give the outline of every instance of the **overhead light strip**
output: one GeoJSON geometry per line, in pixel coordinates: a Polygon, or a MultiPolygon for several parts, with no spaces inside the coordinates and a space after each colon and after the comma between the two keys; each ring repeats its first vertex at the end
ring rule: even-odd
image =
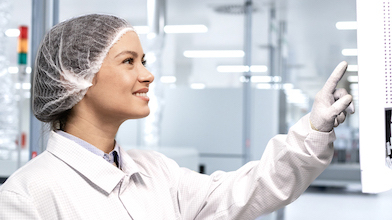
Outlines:
{"type": "MultiPolygon", "coordinates": [[[[266,83],[277,82],[281,82],[281,80],[282,80],[280,76],[252,76],[251,78],[251,82],[254,83],[266,83]]],[[[246,80],[244,76],[241,76],[240,78],[240,82],[245,82],[246,80]]]]}
{"type": "Polygon", "coordinates": [[[175,83],[177,79],[176,78],[175,76],[161,76],[160,81],[163,83],[175,83]]]}
{"type": "MultiPolygon", "coordinates": [[[[217,67],[217,71],[220,72],[241,72],[247,72],[249,71],[249,67],[244,65],[221,65],[217,67]]],[[[253,65],[250,67],[250,71],[253,72],[266,72],[268,71],[268,67],[264,65],[253,65]]]]}
{"type": "Polygon", "coordinates": [[[358,72],[358,65],[348,65],[347,70],[345,71],[350,72],[358,72]]]}
{"type": "Polygon", "coordinates": [[[203,83],[193,83],[189,86],[193,89],[205,89],[206,87],[207,86],[203,83]]]}
{"type": "MultiPolygon", "coordinates": [[[[207,26],[198,24],[196,25],[166,25],[164,28],[164,32],[170,34],[175,33],[179,34],[184,33],[204,33],[208,32],[208,30],[207,26]]],[[[147,26],[133,26],[137,33],[140,34],[148,34],[149,32],[149,27],[147,26]]]]}
{"type": "Polygon", "coordinates": [[[342,51],[342,55],[347,56],[358,56],[358,49],[343,49],[342,51]]]}
{"type": "Polygon", "coordinates": [[[18,37],[20,34],[20,30],[18,29],[8,29],[5,31],[5,35],[8,37],[18,37]]]}
{"type": "Polygon", "coordinates": [[[339,30],[356,30],[357,28],[357,22],[355,21],[341,21],[336,23],[336,28],[339,30]]]}
{"type": "Polygon", "coordinates": [[[218,58],[239,57],[244,57],[245,54],[244,51],[240,50],[186,50],[188,51],[184,51],[183,55],[188,58],[213,58],[211,57],[218,58]]]}

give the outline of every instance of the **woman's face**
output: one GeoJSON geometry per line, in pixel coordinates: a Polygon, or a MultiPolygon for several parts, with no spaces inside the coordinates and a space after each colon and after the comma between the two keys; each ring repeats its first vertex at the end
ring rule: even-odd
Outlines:
{"type": "Polygon", "coordinates": [[[135,32],[131,31],[124,34],[113,46],[109,51],[99,71],[93,80],[93,85],[88,90],[84,98],[85,104],[99,117],[104,120],[116,120],[124,121],[128,119],[133,119],[145,117],[150,113],[148,105],[149,99],[147,95],[149,85],[155,78],[145,67],[144,55],[139,38],[135,32]]]}

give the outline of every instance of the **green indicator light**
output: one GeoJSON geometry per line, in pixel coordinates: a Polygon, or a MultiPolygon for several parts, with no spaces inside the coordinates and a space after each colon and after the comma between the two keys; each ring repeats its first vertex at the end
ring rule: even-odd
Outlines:
{"type": "Polygon", "coordinates": [[[27,54],[25,53],[19,53],[18,56],[18,63],[19,65],[23,64],[27,64],[27,54]]]}

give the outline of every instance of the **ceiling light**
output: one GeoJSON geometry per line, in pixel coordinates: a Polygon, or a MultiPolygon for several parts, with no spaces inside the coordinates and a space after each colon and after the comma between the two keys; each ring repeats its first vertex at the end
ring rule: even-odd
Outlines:
{"type": "Polygon", "coordinates": [[[19,68],[17,67],[8,67],[8,72],[12,74],[15,74],[19,72],[19,68]]]}
{"type": "Polygon", "coordinates": [[[204,25],[166,25],[164,28],[165,33],[206,33],[208,30],[208,28],[204,25]]]}
{"type": "Polygon", "coordinates": [[[176,77],[174,76],[162,76],[160,79],[161,82],[164,83],[175,83],[176,81],[176,77]]]}
{"type": "Polygon", "coordinates": [[[342,51],[342,55],[347,56],[357,56],[358,54],[358,49],[343,49],[342,51]]]}
{"type": "Polygon", "coordinates": [[[147,65],[151,64],[155,62],[156,62],[157,59],[155,53],[153,52],[148,52],[147,54],[146,52],[145,58],[147,65]]]}
{"type": "Polygon", "coordinates": [[[156,37],[158,35],[155,33],[151,33],[153,32],[149,33],[148,32],[147,37],[148,39],[152,39],[156,37]]]}
{"type": "Polygon", "coordinates": [[[203,89],[207,86],[203,83],[192,83],[191,86],[192,89],[203,89]]]}
{"type": "Polygon", "coordinates": [[[336,28],[339,30],[356,30],[357,28],[357,22],[355,21],[340,21],[342,22],[337,22],[336,24],[336,28]]]}
{"type": "Polygon", "coordinates": [[[263,83],[260,83],[256,84],[256,89],[277,89],[275,90],[281,89],[282,85],[280,84],[275,84],[263,83]]]}
{"type": "MultiPolygon", "coordinates": [[[[252,76],[251,78],[251,82],[254,83],[264,83],[277,82],[281,82],[281,77],[277,76],[252,76]]],[[[240,82],[245,82],[246,80],[247,79],[243,76],[240,77],[240,82]]]]}
{"type": "Polygon", "coordinates": [[[350,72],[357,72],[358,70],[358,65],[348,65],[347,70],[345,71],[350,72]]]}
{"type": "Polygon", "coordinates": [[[290,90],[286,90],[287,99],[288,103],[305,104],[307,104],[309,101],[309,99],[307,95],[303,93],[303,91],[299,89],[288,89],[290,90]]]}
{"type": "Polygon", "coordinates": [[[354,84],[350,84],[350,89],[353,90],[358,90],[358,84],[356,83],[352,83],[354,84]]]}
{"type": "Polygon", "coordinates": [[[134,30],[135,28],[136,33],[141,34],[148,34],[149,32],[149,27],[147,26],[133,26],[134,30]]]}
{"type": "Polygon", "coordinates": [[[256,88],[259,89],[270,89],[273,87],[271,86],[273,85],[264,83],[260,83],[256,85],[256,88]]]}
{"type": "MultiPolygon", "coordinates": [[[[22,89],[28,90],[31,89],[31,83],[22,83],[22,89]]],[[[15,89],[20,89],[21,87],[21,83],[15,83],[15,89]]]]}
{"type": "Polygon", "coordinates": [[[358,82],[358,76],[348,76],[347,79],[350,83],[358,82]]]}
{"type": "Polygon", "coordinates": [[[266,72],[268,71],[268,67],[264,65],[253,65],[250,67],[250,71],[253,72],[266,72]]]}
{"type": "MultiPolygon", "coordinates": [[[[240,65],[220,65],[222,66],[218,66],[217,69],[218,72],[247,72],[249,71],[249,67],[248,66],[240,65]]],[[[253,72],[266,72],[268,71],[268,67],[263,65],[253,65],[250,67],[250,71],[253,72]]]]}
{"type": "Polygon", "coordinates": [[[251,82],[256,83],[262,83],[275,82],[279,82],[281,81],[281,77],[277,76],[252,76],[251,78],[251,82]]]}
{"type": "MultiPolygon", "coordinates": [[[[208,30],[207,26],[203,25],[166,25],[164,28],[164,32],[167,33],[204,33],[208,32],[208,30]]],[[[133,26],[135,30],[138,34],[149,34],[149,27],[147,26],[133,26]]]]}
{"type": "Polygon", "coordinates": [[[286,83],[284,84],[283,85],[283,89],[288,90],[294,89],[294,85],[290,83],[286,83]]]}
{"type": "Polygon", "coordinates": [[[5,31],[5,35],[8,37],[18,37],[20,34],[20,30],[18,29],[8,29],[5,31]]]}
{"type": "Polygon", "coordinates": [[[221,58],[230,57],[244,57],[245,54],[244,51],[240,50],[186,50],[188,51],[184,51],[183,55],[186,57],[191,58],[201,58],[216,57],[214,58],[223,57],[221,58]]]}

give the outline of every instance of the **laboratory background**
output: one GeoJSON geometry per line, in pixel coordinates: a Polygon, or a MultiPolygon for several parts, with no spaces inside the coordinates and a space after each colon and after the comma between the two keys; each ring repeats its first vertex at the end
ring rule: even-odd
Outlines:
{"type": "MultiPolygon", "coordinates": [[[[277,134],[286,133],[290,127],[311,110],[314,98],[338,63],[344,60],[349,64],[347,71],[338,86],[346,89],[353,96],[356,110],[359,104],[358,95],[356,9],[355,0],[146,0],[0,0],[0,186],[14,171],[45,150],[49,127],[33,117],[30,104],[32,76],[36,51],[43,36],[53,25],[70,18],[89,13],[100,13],[116,15],[125,19],[134,26],[141,40],[148,68],[156,76],[149,93],[151,114],[145,119],[126,121],[119,129],[116,139],[124,149],[140,148],[156,150],[173,159],[180,165],[201,173],[210,174],[217,170],[234,171],[248,161],[260,159],[270,138],[277,134]]],[[[300,198],[283,209],[259,218],[265,220],[384,219],[388,219],[392,192],[376,194],[361,193],[359,154],[358,113],[348,116],[345,122],[336,129],[335,153],[330,166],[317,178],[300,198]]]]}

